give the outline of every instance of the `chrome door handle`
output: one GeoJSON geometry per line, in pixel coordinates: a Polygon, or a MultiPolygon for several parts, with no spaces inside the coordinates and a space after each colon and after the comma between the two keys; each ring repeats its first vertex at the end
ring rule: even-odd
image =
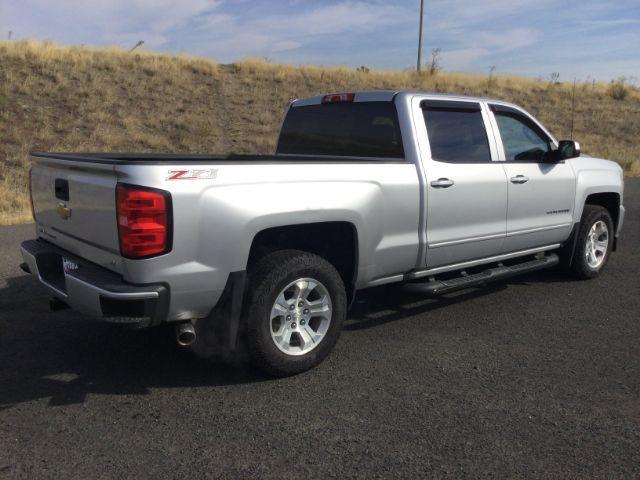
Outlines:
{"type": "Polygon", "coordinates": [[[435,188],[446,188],[450,187],[454,185],[454,181],[447,178],[440,178],[437,180],[435,180],[430,183],[431,186],[435,188]]]}
{"type": "Polygon", "coordinates": [[[516,175],[518,176],[511,177],[510,181],[515,184],[522,184],[526,183],[529,179],[530,178],[523,175],[516,175]]]}

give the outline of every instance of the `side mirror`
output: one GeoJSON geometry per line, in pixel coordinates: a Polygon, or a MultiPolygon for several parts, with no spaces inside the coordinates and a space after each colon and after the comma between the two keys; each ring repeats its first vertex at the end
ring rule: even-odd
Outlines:
{"type": "Polygon", "coordinates": [[[579,143],[571,140],[561,140],[556,151],[555,160],[559,161],[579,157],[581,153],[580,147],[579,143]]]}

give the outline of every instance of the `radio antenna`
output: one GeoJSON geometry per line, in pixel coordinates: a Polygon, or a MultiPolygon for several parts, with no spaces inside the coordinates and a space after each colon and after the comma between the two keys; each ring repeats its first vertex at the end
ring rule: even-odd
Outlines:
{"type": "Polygon", "coordinates": [[[424,0],[421,0],[420,5],[420,9],[419,32],[418,47],[417,68],[417,72],[420,73],[421,71],[422,52],[423,34],[423,30],[424,8],[424,0]]]}
{"type": "Polygon", "coordinates": [[[576,77],[574,77],[573,87],[572,94],[572,99],[571,120],[571,127],[570,140],[573,140],[574,127],[575,115],[575,105],[576,83],[576,77]]]}

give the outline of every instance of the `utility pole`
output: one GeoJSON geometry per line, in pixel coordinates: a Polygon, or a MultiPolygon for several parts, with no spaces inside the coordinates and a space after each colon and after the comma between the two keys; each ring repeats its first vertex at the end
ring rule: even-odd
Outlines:
{"type": "Polygon", "coordinates": [[[418,47],[417,70],[418,74],[421,70],[422,49],[423,29],[423,20],[424,4],[424,0],[420,0],[420,10],[419,33],[418,47]]]}
{"type": "Polygon", "coordinates": [[[576,85],[577,79],[575,76],[574,78],[572,95],[571,120],[571,128],[570,139],[573,140],[574,129],[575,115],[575,103],[576,85]]]}

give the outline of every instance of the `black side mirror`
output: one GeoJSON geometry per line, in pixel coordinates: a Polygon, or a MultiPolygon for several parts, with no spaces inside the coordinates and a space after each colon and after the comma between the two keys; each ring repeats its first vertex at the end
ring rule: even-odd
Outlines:
{"type": "Polygon", "coordinates": [[[579,143],[571,140],[561,140],[555,153],[557,153],[554,156],[557,162],[558,161],[579,157],[581,153],[580,147],[579,143]]]}

